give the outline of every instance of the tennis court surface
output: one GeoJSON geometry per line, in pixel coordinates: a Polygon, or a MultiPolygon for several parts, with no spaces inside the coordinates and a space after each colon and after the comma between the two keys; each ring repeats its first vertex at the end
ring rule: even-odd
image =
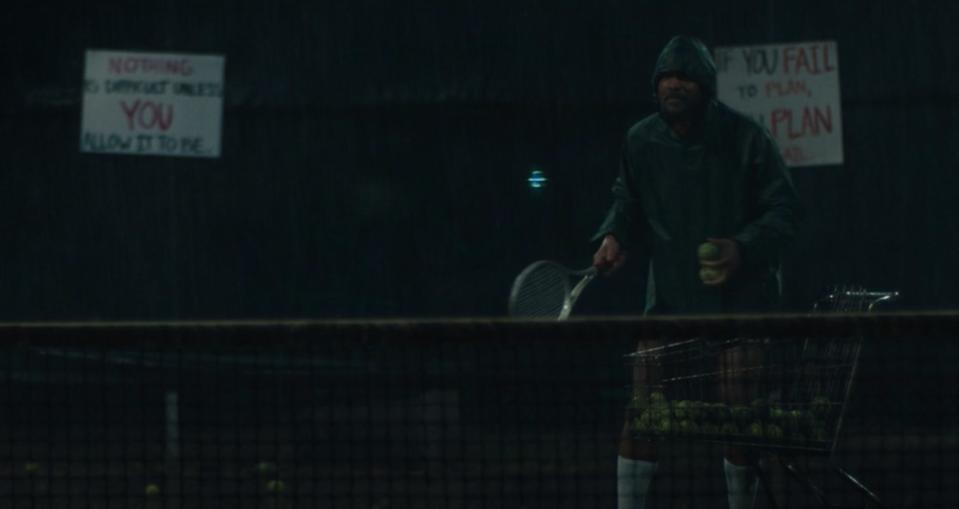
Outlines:
{"type": "MultiPolygon", "coordinates": [[[[670,369],[675,381],[661,384],[675,420],[668,431],[643,435],[662,444],[663,455],[650,498],[651,507],[724,507],[722,446],[734,440],[763,451],[771,499],[780,507],[819,507],[818,489],[834,507],[875,507],[870,498],[836,473],[836,466],[855,477],[887,507],[958,507],[959,428],[956,424],[959,315],[948,313],[825,314],[724,317],[572,319],[566,322],[503,320],[49,323],[0,323],[0,507],[209,507],[450,508],[616,507],[616,447],[625,416],[632,415],[634,354],[638,339],[659,338],[672,345],[704,345],[680,350],[684,360],[670,369]],[[694,428],[682,427],[676,409],[697,403],[718,404],[704,375],[714,348],[724,348],[715,338],[746,338],[784,347],[765,357],[768,404],[802,413],[812,397],[824,394],[829,403],[824,435],[782,424],[782,435],[721,434],[699,413],[694,428]],[[856,343],[855,370],[837,378],[819,361],[856,343]],[[811,489],[785,466],[790,465],[816,488],[811,489]],[[807,382],[795,383],[801,370],[807,382]]],[[[764,430],[779,424],[767,414],[764,430]]],[[[756,507],[772,506],[761,496],[756,507]]]]}

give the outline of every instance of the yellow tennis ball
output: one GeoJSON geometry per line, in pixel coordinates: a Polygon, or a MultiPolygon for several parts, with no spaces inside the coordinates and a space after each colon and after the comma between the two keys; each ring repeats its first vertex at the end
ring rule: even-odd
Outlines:
{"type": "Polygon", "coordinates": [[[764,429],[765,437],[776,440],[780,440],[784,437],[784,433],[781,427],[777,425],[773,424],[767,424],[764,429]]]}
{"type": "Polygon", "coordinates": [[[699,276],[702,282],[706,283],[717,279],[721,276],[721,272],[718,269],[710,267],[701,267],[699,271],[699,276]]]}
{"type": "Polygon", "coordinates": [[[271,462],[265,461],[257,464],[256,468],[259,473],[263,474],[267,474],[272,473],[276,471],[276,465],[271,462]]]}
{"type": "Polygon", "coordinates": [[[663,405],[667,403],[667,400],[663,392],[659,391],[655,391],[650,394],[649,399],[650,404],[654,406],[663,405]]]}
{"type": "Polygon", "coordinates": [[[146,496],[156,496],[160,494],[160,489],[158,485],[154,483],[146,484],[145,491],[146,496]]]}
{"type": "Polygon", "coordinates": [[[719,259],[721,255],[720,249],[717,245],[710,242],[706,242],[699,245],[697,251],[698,258],[701,260],[713,261],[719,259]]]}
{"type": "Polygon", "coordinates": [[[813,399],[810,405],[810,409],[813,415],[819,418],[824,418],[830,413],[831,405],[830,401],[827,397],[819,395],[813,399]]]}
{"type": "Polygon", "coordinates": [[[720,429],[720,434],[728,437],[731,436],[735,436],[740,434],[739,428],[735,423],[731,422],[724,423],[720,429]]]}
{"type": "Polygon", "coordinates": [[[281,493],[285,491],[286,487],[285,483],[281,480],[271,480],[266,483],[266,488],[268,492],[277,494],[281,493]]]}
{"type": "Polygon", "coordinates": [[[688,419],[684,419],[677,424],[676,428],[678,433],[683,434],[697,434],[700,432],[700,428],[693,421],[688,419]]]}

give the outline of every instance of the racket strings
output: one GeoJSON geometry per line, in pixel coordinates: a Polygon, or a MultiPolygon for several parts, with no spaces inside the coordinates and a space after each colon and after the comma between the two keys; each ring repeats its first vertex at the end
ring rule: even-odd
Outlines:
{"type": "Polygon", "coordinates": [[[549,265],[545,265],[527,273],[516,282],[513,305],[512,314],[516,316],[537,317],[558,317],[566,304],[569,297],[569,280],[566,272],[549,265]]]}

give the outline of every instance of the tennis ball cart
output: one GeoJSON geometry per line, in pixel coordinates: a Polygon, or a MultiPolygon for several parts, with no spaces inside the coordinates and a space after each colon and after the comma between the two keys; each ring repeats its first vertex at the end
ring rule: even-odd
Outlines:
{"type": "MultiPolygon", "coordinates": [[[[812,337],[774,338],[694,338],[646,347],[626,356],[627,367],[633,371],[635,390],[626,410],[634,439],[654,441],[704,441],[742,448],[764,457],[775,457],[789,478],[801,485],[821,507],[831,507],[826,493],[800,465],[800,459],[820,464],[825,472],[833,474],[879,507],[884,507],[876,494],[838,464],[835,456],[859,364],[864,338],[860,336],[844,337],[812,337]]],[[[814,312],[872,312],[883,304],[898,298],[898,293],[869,291],[857,288],[837,288],[814,305],[814,312]]],[[[757,474],[769,507],[779,507],[770,485],[764,462],[755,462],[757,474]]]]}

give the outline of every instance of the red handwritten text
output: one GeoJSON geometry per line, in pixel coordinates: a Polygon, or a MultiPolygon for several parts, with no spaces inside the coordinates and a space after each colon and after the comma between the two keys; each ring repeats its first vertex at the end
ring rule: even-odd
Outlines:
{"type": "Polygon", "coordinates": [[[765,83],[764,88],[767,97],[803,96],[808,97],[812,96],[812,92],[808,87],[806,81],[789,80],[784,82],[776,81],[770,81],[765,83]]]}
{"type": "MultiPolygon", "coordinates": [[[[747,75],[765,74],[771,76],[779,72],[796,75],[804,74],[817,75],[836,71],[836,58],[831,44],[809,44],[798,46],[787,46],[780,48],[746,48],[742,50],[741,54],[746,66],[747,75]]],[[[718,53],[719,68],[724,71],[734,58],[730,52],[725,51],[718,53]]]]}
{"type": "Polygon", "coordinates": [[[127,120],[128,127],[131,131],[137,128],[148,130],[158,128],[162,131],[167,131],[170,127],[173,121],[173,106],[149,101],[142,101],[138,99],[129,105],[126,101],[120,101],[120,106],[127,120]]]}
{"type": "Polygon", "coordinates": [[[823,109],[813,106],[806,106],[798,113],[791,109],[783,108],[776,109],[771,112],[770,121],[772,134],[778,138],[781,133],[791,140],[807,136],[818,136],[822,133],[832,133],[833,123],[831,106],[827,106],[823,109]]]}
{"type": "Polygon", "coordinates": [[[176,59],[172,59],[152,57],[127,56],[125,57],[114,57],[109,59],[108,64],[108,69],[111,74],[145,74],[191,76],[194,71],[191,61],[185,58],[176,59]]]}
{"type": "Polygon", "coordinates": [[[804,73],[816,75],[835,71],[835,67],[830,60],[829,46],[814,44],[805,47],[799,46],[791,46],[783,48],[783,70],[785,74],[800,74],[804,73]]]}

